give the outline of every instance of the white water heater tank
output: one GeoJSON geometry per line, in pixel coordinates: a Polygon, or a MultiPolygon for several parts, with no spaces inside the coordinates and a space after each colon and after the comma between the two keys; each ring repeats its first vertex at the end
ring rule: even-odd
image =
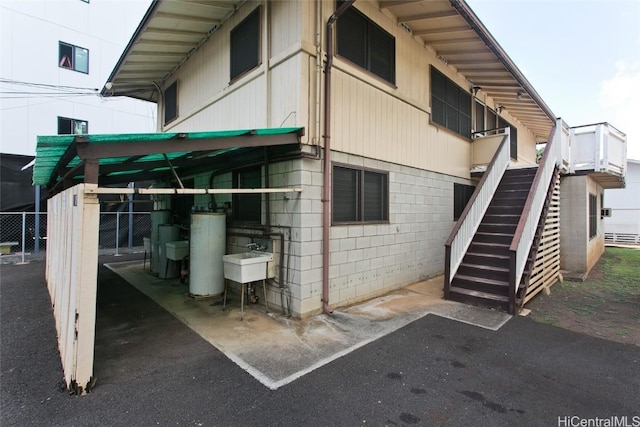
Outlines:
{"type": "Polygon", "coordinates": [[[226,250],[226,215],[221,213],[198,212],[191,214],[190,245],[189,280],[189,293],[194,296],[214,296],[222,294],[224,290],[223,256],[226,250]]]}

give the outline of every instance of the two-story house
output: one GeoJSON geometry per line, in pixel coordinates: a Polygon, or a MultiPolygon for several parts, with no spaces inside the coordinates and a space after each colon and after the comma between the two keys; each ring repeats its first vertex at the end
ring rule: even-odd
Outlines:
{"type": "MultiPolygon", "coordinates": [[[[252,242],[272,250],[275,264],[267,288],[269,302],[296,317],[309,316],[380,295],[403,286],[445,273],[444,297],[516,311],[536,293],[558,280],[561,268],[588,271],[604,250],[600,211],[603,190],[624,185],[625,136],[606,124],[571,129],[557,117],[463,0],[357,1],[161,1],[153,2],[102,90],[114,96],[129,96],[157,103],[158,134],[39,138],[34,180],[60,193],[51,199],[50,245],[64,247],[70,242],[55,235],[69,231],[77,243],[74,250],[49,252],[47,273],[53,300],[84,281],[95,282],[94,213],[100,194],[137,191],[152,194],[157,211],[169,211],[163,219],[189,224],[189,214],[207,212],[225,215],[226,252],[239,251],[252,242]],[[151,178],[158,183],[151,189],[106,189],[102,185],[151,178]],[[541,164],[536,163],[536,145],[547,143],[541,164]],[[81,236],[69,226],[71,217],[85,231],[81,236]],[[81,256],[61,265],[59,258],[81,256]]],[[[75,348],[93,346],[91,307],[96,294],[86,287],[70,306],[78,310],[87,338],[75,348]]],[[[87,385],[91,366],[64,365],[68,384],[87,385]]],[[[59,332],[74,323],[59,321],[59,332]]]]}

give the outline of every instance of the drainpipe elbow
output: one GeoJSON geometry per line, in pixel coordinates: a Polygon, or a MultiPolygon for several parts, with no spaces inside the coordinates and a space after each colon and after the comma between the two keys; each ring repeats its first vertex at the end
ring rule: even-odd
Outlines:
{"type": "Polygon", "coordinates": [[[327,304],[329,303],[323,302],[323,312],[328,315],[332,315],[333,313],[333,309],[327,304]]]}

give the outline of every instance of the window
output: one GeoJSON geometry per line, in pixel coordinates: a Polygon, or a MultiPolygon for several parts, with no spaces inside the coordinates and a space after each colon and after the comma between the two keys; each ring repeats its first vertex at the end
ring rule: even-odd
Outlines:
{"type": "Polygon", "coordinates": [[[164,124],[169,123],[178,117],[177,92],[177,81],[176,81],[165,89],[164,96],[164,124]]]}
{"type": "Polygon", "coordinates": [[[474,125],[473,132],[480,132],[488,129],[485,125],[485,105],[475,99],[474,106],[474,125]]]}
{"type": "Polygon", "coordinates": [[[467,204],[471,198],[475,190],[475,186],[454,183],[454,221],[457,221],[459,219],[467,204]]]}
{"type": "Polygon", "coordinates": [[[333,166],[333,177],[332,195],[333,203],[333,223],[372,222],[379,222],[388,221],[388,175],[385,173],[362,169],[357,169],[339,166],[333,166]]]}
{"type": "Polygon", "coordinates": [[[517,128],[502,118],[498,116],[498,127],[501,128],[510,127],[510,155],[512,159],[517,160],[518,156],[517,135],[517,128]]]}
{"type": "Polygon", "coordinates": [[[391,84],[395,84],[395,38],[353,7],[349,7],[340,17],[337,22],[336,34],[337,42],[337,54],[383,79],[391,84]]]}
{"type": "Polygon", "coordinates": [[[443,126],[452,131],[466,138],[471,138],[471,95],[441,73],[431,66],[431,121],[443,126]]]}
{"type": "Polygon", "coordinates": [[[260,64],[260,7],[258,7],[230,32],[230,79],[233,80],[248,71],[256,67],[260,64]]]}
{"type": "MultiPolygon", "coordinates": [[[[261,212],[262,202],[262,195],[259,193],[251,193],[247,194],[233,194],[232,199],[232,216],[233,220],[243,222],[260,224],[262,220],[261,212]]],[[[262,188],[262,180],[261,167],[233,172],[233,188],[262,188]]]]}
{"type": "Polygon", "coordinates": [[[597,207],[597,196],[593,194],[589,194],[589,239],[591,239],[597,235],[598,212],[597,207]]]}
{"type": "Polygon", "coordinates": [[[89,53],[88,49],[75,46],[67,43],[59,42],[59,67],[65,68],[84,73],[88,73],[89,63],[89,53]]]}
{"type": "Polygon", "coordinates": [[[58,135],[71,135],[88,134],[88,123],[87,121],[68,118],[62,117],[58,117],[58,135]]]}

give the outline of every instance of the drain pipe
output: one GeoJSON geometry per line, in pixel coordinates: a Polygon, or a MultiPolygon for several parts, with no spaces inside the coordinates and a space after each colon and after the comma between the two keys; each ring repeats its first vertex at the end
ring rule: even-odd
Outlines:
{"type": "Polygon", "coordinates": [[[323,312],[332,315],[333,311],[329,304],[329,251],[330,229],[331,175],[330,117],[331,111],[331,72],[334,54],[333,37],[333,27],[336,21],[356,0],[347,0],[339,6],[329,19],[326,26],[326,46],[327,62],[325,70],[324,135],[324,164],[323,187],[323,218],[322,237],[323,257],[322,261],[323,265],[322,299],[323,307],[323,312]]]}

